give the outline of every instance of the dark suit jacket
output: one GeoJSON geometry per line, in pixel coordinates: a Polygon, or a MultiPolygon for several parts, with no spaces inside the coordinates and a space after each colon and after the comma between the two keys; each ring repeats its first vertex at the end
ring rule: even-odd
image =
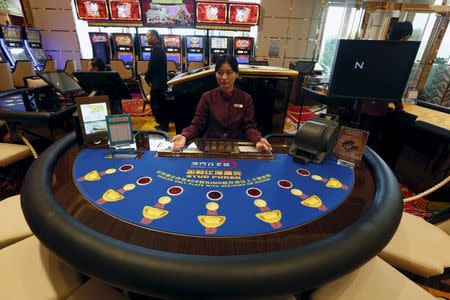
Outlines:
{"type": "Polygon", "coordinates": [[[151,85],[152,89],[152,92],[161,91],[161,92],[167,90],[167,59],[166,54],[160,43],[159,45],[153,46],[152,50],[151,59],[149,60],[148,69],[145,75],[145,79],[147,83],[151,85]]]}

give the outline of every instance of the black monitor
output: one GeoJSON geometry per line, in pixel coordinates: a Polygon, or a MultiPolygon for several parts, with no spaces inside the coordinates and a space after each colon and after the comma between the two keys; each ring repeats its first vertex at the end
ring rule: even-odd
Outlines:
{"type": "Polygon", "coordinates": [[[112,114],[122,114],[121,99],[131,98],[130,92],[117,72],[111,71],[98,71],[96,72],[75,72],[74,75],[78,81],[83,90],[89,93],[95,91],[97,92],[96,95],[108,95],[112,114]]]}
{"type": "Polygon", "coordinates": [[[62,95],[66,95],[82,91],[83,90],[76,80],[75,80],[69,75],[65,72],[60,70],[61,71],[51,72],[39,73],[38,75],[53,88],[58,92],[62,94],[62,95]]]}
{"type": "Polygon", "coordinates": [[[309,74],[313,73],[315,67],[316,61],[297,61],[294,66],[293,69],[297,71],[301,74],[309,74]]]}
{"type": "Polygon", "coordinates": [[[328,96],[339,97],[343,97],[361,100],[399,101],[402,97],[420,44],[419,42],[386,41],[364,40],[339,40],[332,69],[328,92],[328,96]]]}

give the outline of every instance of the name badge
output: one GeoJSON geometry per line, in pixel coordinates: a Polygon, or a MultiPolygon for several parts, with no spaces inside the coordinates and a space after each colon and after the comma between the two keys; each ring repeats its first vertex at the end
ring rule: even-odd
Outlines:
{"type": "Polygon", "coordinates": [[[235,103],[234,106],[236,108],[243,108],[243,104],[239,104],[235,103]]]}

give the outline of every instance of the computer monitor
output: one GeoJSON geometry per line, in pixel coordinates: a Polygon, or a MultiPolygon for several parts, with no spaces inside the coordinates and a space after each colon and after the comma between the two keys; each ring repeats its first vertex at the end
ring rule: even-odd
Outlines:
{"type": "Polygon", "coordinates": [[[46,82],[58,92],[64,95],[73,94],[71,93],[79,92],[83,90],[76,80],[75,80],[64,71],[60,70],[61,71],[51,72],[39,73],[38,75],[46,82]]]}
{"type": "Polygon", "coordinates": [[[402,97],[420,44],[419,42],[386,41],[364,40],[339,40],[337,46],[336,52],[329,85],[328,95],[335,97],[343,97],[362,100],[400,101],[402,97]]]}
{"type": "Polygon", "coordinates": [[[108,98],[107,96],[98,96],[94,97],[81,97],[74,99],[77,105],[80,127],[84,143],[84,144],[88,146],[107,142],[108,136],[106,118],[110,113],[108,98]]]}
{"type": "Polygon", "coordinates": [[[309,74],[313,73],[316,62],[317,61],[297,61],[293,69],[297,71],[301,74],[309,74]]]}
{"type": "Polygon", "coordinates": [[[122,80],[117,72],[109,71],[98,71],[96,72],[75,72],[74,75],[78,81],[83,90],[89,93],[95,91],[99,94],[109,96],[110,107],[113,114],[122,114],[121,99],[131,98],[130,92],[122,80]]]}

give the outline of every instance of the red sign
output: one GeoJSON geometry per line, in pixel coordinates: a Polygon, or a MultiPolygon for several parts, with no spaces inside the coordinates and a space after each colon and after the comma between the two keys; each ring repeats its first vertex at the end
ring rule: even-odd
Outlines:
{"type": "Polygon", "coordinates": [[[75,4],[76,4],[77,13],[80,19],[89,20],[108,20],[109,16],[107,7],[106,0],[76,0],[75,4]]]}
{"type": "Polygon", "coordinates": [[[122,20],[126,21],[131,20],[129,21],[141,20],[141,12],[140,5],[138,0],[110,0],[110,8],[111,16],[112,20],[122,20]]]}
{"type": "Polygon", "coordinates": [[[259,5],[255,4],[229,4],[229,24],[248,25],[257,25],[259,16],[259,5]]]}
{"type": "Polygon", "coordinates": [[[227,17],[227,5],[223,3],[203,2],[197,2],[196,13],[197,11],[197,23],[206,23],[225,24],[227,17]]]}

